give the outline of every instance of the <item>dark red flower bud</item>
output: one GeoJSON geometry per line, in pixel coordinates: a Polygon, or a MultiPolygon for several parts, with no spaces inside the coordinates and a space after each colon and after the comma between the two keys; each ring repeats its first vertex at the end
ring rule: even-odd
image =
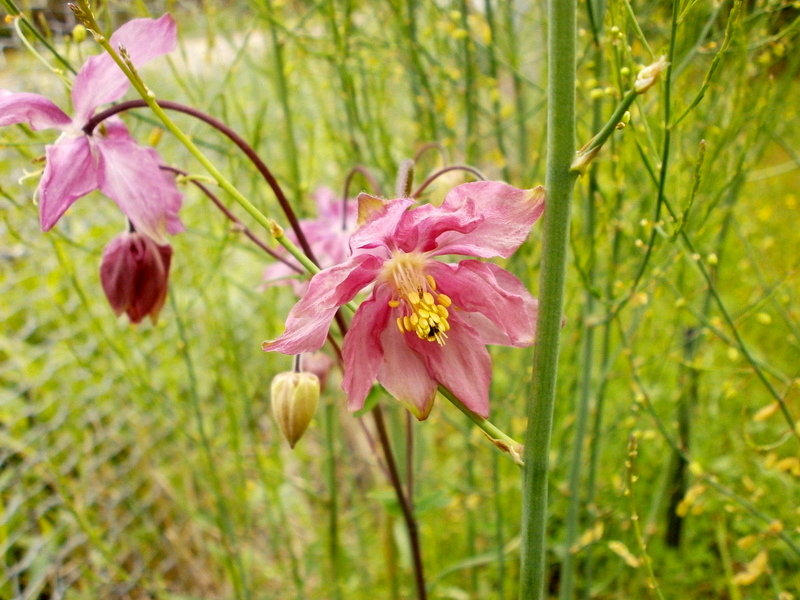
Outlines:
{"type": "Polygon", "coordinates": [[[106,296],[115,314],[126,313],[132,323],[138,323],[147,315],[155,323],[166,298],[168,285],[168,276],[172,253],[172,248],[168,245],[159,245],[150,238],[139,232],[127,232],[113,239],[104,250],[100,271],[101,282],[106,296]]]}

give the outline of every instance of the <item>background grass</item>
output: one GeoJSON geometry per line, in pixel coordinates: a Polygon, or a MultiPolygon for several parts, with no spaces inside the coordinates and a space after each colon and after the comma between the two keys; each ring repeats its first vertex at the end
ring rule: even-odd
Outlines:
{"type": "MultiPolygon", "coordinates": [[[[636,100],[629,119],[578,184],[552,460],[550,591],[558,595],[567,552],[574,556],[576,595],[596,598],[652,597],[709,598],[797,598],[800,515],[798,440],[765,383],[772,387],[794,420],[800,412],[797,233],[799,155],[797,6],[783,1],[681,3],[673,62],[669,148],[665,156],[664,84],[636,100]],[[579,499],[577,539],[567,540],[565,523],[570,497],[579,499]],[[583,450],[577,485],[569,478],[577,440],[583,450]],[[682,516],[679,548],[664,541],[682,516]],[[576,435],[582,405],[587,412],[585,436],[576,435]],[[675,123],[703,90],[699,103],[675,123]]],[[[125,224],[110,200],[95,194],[79,201],[49,234],[39,232],[31,176],[53,134],[14,127],[0,131],[0,322],[0,598],[407,598],[413,593],[406,536],[366,425],[345,412],[338,374],[333,375],[313,424],[294,452],[283,443],[268,413],[270,377],[291,367],[288,357],[261,353],[259,343],[278,334],[293,299],[288,288],[259,289],[267,257],[257,252],[190,186],[181,215],[189,231],[175,238],[169,301],[157,325],[131,326],[113,316],[100,291],[98,269],[102,248],[125,224]]],[[[173,10],[181,32],[180,50],[143,71],[159,97],[198,106],[242,132],[275,171],[300,213],[313,215],[312,191],[322,184],[341,191],[347,171],[357,163],[369,167],[390,197],[398,164],[430,141],[442,144],[419,158],[417,181],[443,164],[465,163],[524,188],[543,181],[544,102],[543,5],[524,2],[362,2],[355,0],[268,2],[111,4],[100,13],[109,28],[130,16],[173,10]]],[[[426,423],[414,423],[413,488],[432,598],[514,598],[518,568],[519,471],[451,406],[441,400],[426,423]]],[[[671,3],[614,1],[579,5],[579,146],[599,128],[643,65],[668,51],[671,3]]],[[[531,351],[494,348],[492,420],[521,438],[525,402],[530,376],[531,351]]],[[[176,118],[261,210],[279,219],[276,202],[250,166],[213,132],[181,116],[176,118]]],[[[48,94],[66,108],[68,93],[28,54],[7,51],[0,86],[48,94]]],[[[505,265],[536,289],[539,236],[535,226],[529,242],[505,265]]],[[[393,400],[381,399],[403,465],[406,416],[393,400]]],[[[196,173],[199,167],[165,135],[157,145],[168,163],[196,173]]],[[[56,33],[54,43],[74,65],[97,50],[92,42],[67,43],[56,33]]],[[[158,127],[143,112],[125,119],[141,140],[158,140],[158,127]]],[[[426,198],[435,199],[464,178],[440,178],[426,198]]]]}

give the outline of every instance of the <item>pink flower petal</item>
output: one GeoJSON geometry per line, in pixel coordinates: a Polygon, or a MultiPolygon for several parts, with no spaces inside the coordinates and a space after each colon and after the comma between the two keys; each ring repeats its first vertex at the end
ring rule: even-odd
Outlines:
{"type": "Polygon", "coordinates": [[[98,187],[99,173],[98,161],[92,154],[89,142],[85,136],[73,137],[64,136],[55,144],[46,147],[46,164],[39,188],[39,202],[40,224],[43,231],[50,230],[74,201],[92,191],[98,187]]]}
{"type": "MultiPolygon", "coordinates": [[[[383,359],[378,372],[378,379],[388,392],[408,408],[418,420],[424,420],[429,415],[435,399],[437,384],[431,376],[423,358],[407,345],[407,341],[413,337],[417,341],[416,335],[409,333],[401,334],[392,322],[381,333],[381,343],[384,352],[383,359]]],[[[423,343],[431,343],[419,340],[423,343]]]]}
{"type": "Polygon", "coordinates": [[[449,320],[451,328],[447,333],[447,340],[444,346],[418,338],[414,335],[407,334],[407,340],[410,347],[423,357],[430,376],[453,393],[466,407],[483,418],[489,418],[489,387],[491,379],[491,360],[484,344],[477,333],[467,324],[459,319],[458,315],[451,313],[449,320]]]}
{"type": "Polygon", "coordinates": [[[439,233],[439,228],[430,227],[430,235],[436,235],[436,255],[457,254],[487,258],[499,256],[507,258],[525,241],[532,225],[544,212],[544,194],[541,188],[526,190],[518,189],[501,182],[481,181],[459,185],[448,193],[441,207],[442,214],[441,218],[445,219],[448,213],[466,215],[463,226],[453,226],[452,230],[439,233]],[[479,215],[483,219],[474,226],[467,226],[473,215],[479,215]]]}
{"type": "Polygon", "coordinates": [[[182,199],[173,178],[159,169],[162,160],[154,149],[140,146],[133,140],[120,122],[112,122],[107,125],[107,136],[95,138],[95,145],[101,156],[100,187],[103,192],[114,200],[122,211],[133,223],[137,230],[152,238],[158,244],[166,244],[166,233],[174,234],[184,230],[178,215],[182,199]]]}
{"type": "Polygon", "coordinates": [[[471,205],[457,211],[445,211],[441,207],[430,204],[426,204],[407,211],[398,226],[395,238],[396,245],[405,252],[411,252],[415,251],[430,252],[437,249],[439,245],[438,238],[445,233],[469,234],[479,227],[485,219],[476,208],[471,205]]]}
{"type": "Polygon", "coordinates": [[[32,129],[37,130],[53,128],[58,129],[63,129],[71,123],[71,118],[50,100],[40,95],[31,93],[12,93],[5,90],[0,90],[0,118],[0,127],[20,123],[27,123],[32,129]]]}
{"type": "Polygon", "coordinates": [[[413,201],[409,199],[401,198],[389,202],[385,207],[353,233],[350,239],[350,247],[354,253],[375,252],[382,254],[386,252],[386,248],[394,246],[395,242],[395,231],[400,221],[413,201]]]}
{"type": "Polygon", "coordinates": [[[383,350],[380,339],[382,331],[386,328],[390,309],[387,302],[391,299],[391,290],[384,286],[377,286],[372,296],[360,305],[354,316],[343,344],[344,374],[343,388],[347,394],[349,410],[354,411],[361,409],[376,377],[383,358],[383,350]]]}
{"type": "Polygon", "coordinates": [[[277,351],[287,354],[299,354],[316,350],[324,344],[331,321],[339,307],[353,299],[360,290],[374,280],[383,262],[380,258],[370,255],[353,256],[345,262],[319,272],[310,280],[307,292],[299,302],[293,307],[288,316],[284,333],[276,340],[262,344],[264,351],[277,351]]]}
{"type": "Polygon", "coordinates": [[[530,294],[520,280],[504,269],[494,264],[471,260],[465,260],[455,265],[431,261],[428,272],[436,279],[440,291],[448,295],[459,312],[459,317],[466,321],[476,329],[485,343],[523,347],[531,345],[535,341],[536,322],[538,303],[530,294]]]}
{"type": "MultiPolygon", "coordinates": [[[[73,86],[72,97],[76,123],[81,126],[92,114],[97,106],[117,100],[125,94],[129,85],[128,79],[108,54],[100,54],[91,57],[86,61],[76,77],[73,86]]],[[[158,19],[135,19],[128,22],[117,30],[109,40],[111,46],[117,51],[121,45],[125,47],[134,65],[138,68],[155,58],[172,51],[176,45],[176,24],[170,15],[166,14],[158,19]]]]}

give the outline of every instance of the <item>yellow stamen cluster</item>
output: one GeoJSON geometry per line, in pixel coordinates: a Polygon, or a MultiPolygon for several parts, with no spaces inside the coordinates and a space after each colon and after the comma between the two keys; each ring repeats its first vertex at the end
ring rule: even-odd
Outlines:
{"type": "Polygon", "coordinates": [[[414,332],[418,338],[444,345],[447,338],[446,332],[450,329],[448,308],[452,303],[450,297],[442,293],[438,293],[435,279],[429,274],[424,274],[425,260],[423,256],[411,253],[398,253],[392,260],[388,261],[385,270],[386,279],[392,283],[397,295],[387,303],[391,308],[399,308],[400,316],[396,317],[397,328],[401,333],[414,332]]]}
{"type": "MultiPolygon", "coordinates": [[[[415,291],[408,292],[405,296],[404,303],[411,313],[396,318],[397,327],[401,333],[414,332],[419,338],[429,341],[435,341],[440,345],[444,345],[450,325],[448,321],[449,312],[447,308],[452,302],[448,295],[439,293],[434,295],[436,288],[435,281],[429,274],[426,278],[430,290],[421,288],[415,291]]],[[[401,302],[393,299],[389,304],[396,307],[400,306],[401,302]]]]}

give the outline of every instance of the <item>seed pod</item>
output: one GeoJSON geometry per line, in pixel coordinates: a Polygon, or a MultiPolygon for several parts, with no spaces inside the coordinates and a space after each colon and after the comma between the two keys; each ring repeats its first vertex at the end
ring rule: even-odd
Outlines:
{"type": "Polygon", "coordinates": [[[318,377],[311,372],[283,372],[274,377],[271,384],[271,402],[273,415],[283,435],[289,443],[292,449],[307,428],[315,412],[320,394],[320,386],[318,377]]]}

